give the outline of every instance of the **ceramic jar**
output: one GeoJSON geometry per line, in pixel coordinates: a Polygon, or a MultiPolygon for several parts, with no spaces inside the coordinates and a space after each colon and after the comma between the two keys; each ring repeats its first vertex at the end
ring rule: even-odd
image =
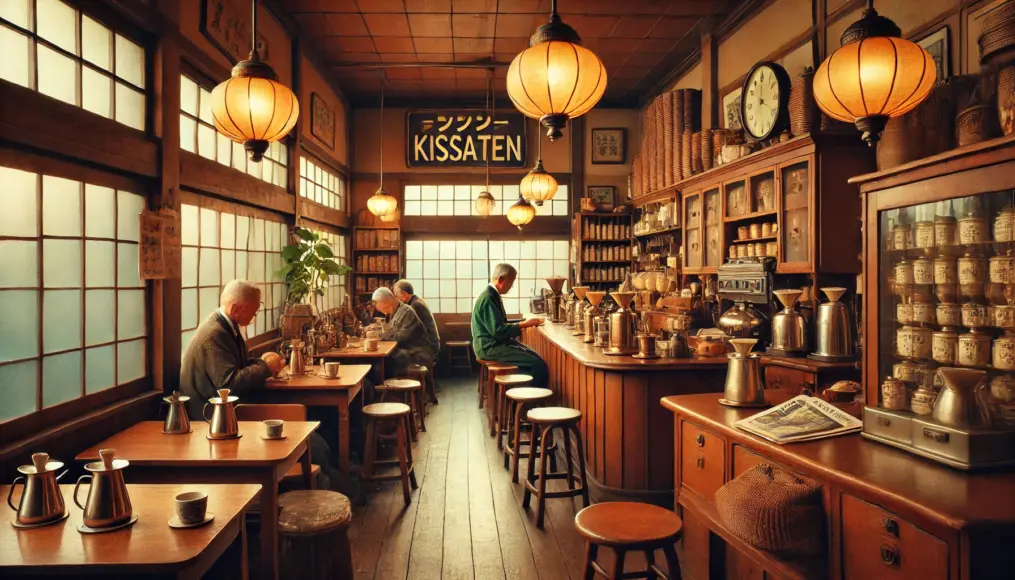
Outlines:
{"type": "Polygon", "coordinates": [[[897,332],[897,349],[899,356],[911,358],[923,359],[927,359],[931,358],[932,350],[932,333],[930,329],[911,326],[903,326],[897,332]]]}
{"type": "Polygon", "coordinates": [[[768,256],[776,257],[778,253],[778,242],[768,242],[766,246],[766,252],[768,256]]]}
{"type": "Polygon", "coordinates": [[[902,410],[907,408],[908,398],[908,392],[905,383],[897,379],[888,376],[881,385],[882,403],[882,408],[893,410],[902,410]]]}
{"type": "Polygon", "coordinates": [[[892,228],[891,235],[891,249],[900,250],[910,249],[911,245],[910,240],[912,236],[910,224],[897,224],[892,228]]]}
{"type": "Polygon", "coordinates": [[[750,239],[756,239],[761,237],[761,225],[757,223],[753,223],[749,225],[749,233],[750,239]]]}
{"type": "Polygon", "coordinates": [[[1005,336],[994,339],[992,353],[992,364],[995,369],[1008,371],[1015,370],[1015,337],[1005,336]]]}
{"type": "Polygon", "coordinates": [[[912,262],[913,272],[913,282],[916,284],[934,284],[934,262],[928,258],[918,258],[912,262]]]}
{"type": "Polygon", "coordinates": [[[957,326],[961,324],[961,308],[958,304],[952,303],[939,303],[936,308],[936,324],[943,326],[957,326]]]}
{"type": "Polygon", "coordinates": [[[934,284],[957,284],[957,263],[955,259],[944,257],[938,257],[933,260],[933,280],[934,284]]]}
{"type": "Polygon", "coordinates": [[[962,305],[961,310],[961,314],[962,326],[973,328],[988,326],[987,309],[985,305],[970,302],[962,305]]]}
{"type": "Polygon", "coordinates": [[[927,372],[927,367],[923,365],[909,361],[903,361],[893,365],[893,377],[900,380],[918,384],[922,383],[927,372]]]}
{"type": "Polygon", "coordinates": [[[912,393],[910,408],[912,412],[918,415],[928,415],[932,413],[933,407],[937,397],[937,392],[927,388],[921,387],[912,393]]]}
{"type": "Polygon", "coordinates": [[[936,247],[945,247],[955,245],[957,223],[954,217],[950,216],[937,216],[934,221],[935,243],[936,247]]]}
{"type": "Polygon", "coordinates": [[[731,245],[728,250],[729,258],[733,259],[737,258],[737,248],[735,245],[731,245]]]}
{"type": "Polygon", "coordinates": [[[944,364],[953,365],[956,361],[958,342],[958,337],[956,333],[951,331],[941,330],[943,331],[934,332],[932,338],[932,358],[937,362],[944,364]]]}
{"type": "Polygon", "coordinates": [[[929,302],[916,302],[912,304],[913,322],[918,323],[935,324],[937,321],[935,305],[929,302]]]}
{"type": "Polygon", "coordinates": [[[1003,256],[994,256],[989,259],[989,278],[990,282],[998,284],[1015,284],[1015,257],[1008,255],[1003,256]]]}
{"type": "Polygon", "coordinates": [[[737,257],[742,258],[747,256],[747,250],[748,244],[740,244],[736,246],[737,253],[737,257]]]}
{"type": "Polygon", "coordinates": [[[738,240],[744,240],[748,239],[748,231],[749,231],[747,226],[741,226],[737,228],[738,240]]]}
{"type": "Polygon", "coordinates": [[[760,257],[761,256],[765,256],[770,255],[766,253],[767,247],[766,243],[761,242],[757,242],[755,245],[755,255],[760,257]]]}
{"type": "Polygon", "coordinates": [[[916,248],[930,248],[934,247],[935,237],[934,223],[929,221],[923,221],[917,223],[915,227],[914,244],[916,248]]]}
{"type": "Polygon", "coordinates": [[[755,252],[755,248],[754,244],[744,244],[740,247],[744,247],[746,252],[746,256],[750,257],[754,257],[756,254],[755,252]]]}
{"type": "Polygon", "coordinates": [[[983,258],[976,256],[967,253],[967,254],[957,259],[958,279],[959,284],[964,285],[969,285],[982,284],[986,282],[986,262],[983,258]]]}
{"type": "Polygon", "coordinates": [[[957,363],[962,366],[974,366],[983,367],[989,365],[991,360],[991,341],[989,335],[974,333],[971,332],[960,335],[958,339],[958,344],[957,363]]]}
{"type": "Polygon", "coordinates": [[[1004,329],[1015,329],[1015,306],[1007,305],[994,306],[993,313],[993,326],[1004,329]]]}
{"type": "Polygon", "coordinates": [[[901,302],[896,305],[896,321],[902,324],[911,324],[913,321],[913,303],[901,302]]]}
{"type": "Polygon", "coordinates": [[[993,237],[995,242],[1008,242],[1015,241],[1015,207],[1009,206],[1002,209],[994,219],[993,232],[993,237]]]}
{"type": "Polygon", "coordinates": [[[914,279],[913,264],[904,259],[894,265],[894,280],[897,285],[905,285],[914,283],[914,279]]]}
{"type": "Polygon", "coordinates": [[[990,380],[989,387],[991,395],[1000,402],[1007,403],[1015,401],[1015,380],[1009,375],[999,375],[990,380]]]}
{"type": "Polygon", "coordinates": [[[761,237],[770,237],[772,234],[772,223],[763,223],[761,226],[761,237]]]}
{"type": "Polygon", "coordinates": [[[987,221],[985,217],[974,215],[969,215],[958,220],[959,243],[964,244],[971,244],[982,243],[988,241],[988,236],[987,221]]]}

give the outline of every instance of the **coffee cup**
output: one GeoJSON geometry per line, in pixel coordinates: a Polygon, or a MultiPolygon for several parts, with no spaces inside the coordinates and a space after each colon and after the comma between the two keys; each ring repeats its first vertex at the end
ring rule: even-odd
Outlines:
{"type": "Polygon", "coordinates": [[[264,437],[268,439],[280,439],[283,435],[283,430],[284,422],[281,420],[263,420],[264,430],[264,437]]]}
{"type": "Polygon", "coordinates": [[[329,378],[333,379],[338,377],[340,366],[340,362],[325,362],[323,366],[324,374],[329,378]]]}
{"type": "Polygon", "coordinates": [[[182,524],[187,525],[196,524],[201,522],[205,519],[207,511],[207,501],[208,497],[207,493],[199,491],[192,491],[179,494],[175,496],[175,505],[177,517],[182,524]]]}

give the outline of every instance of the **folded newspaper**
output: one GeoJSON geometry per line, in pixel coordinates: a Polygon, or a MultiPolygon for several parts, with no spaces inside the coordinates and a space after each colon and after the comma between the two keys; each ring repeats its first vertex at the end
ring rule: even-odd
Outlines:
{"type": "Polygon", "coordinates": [[[819,398],[801,395],[779,405],[736,422],[734,426],[763,438],[780,444],[817,439],[845,434],[861,430],[863,424],[861,420],[854,417],[819,398]]]}

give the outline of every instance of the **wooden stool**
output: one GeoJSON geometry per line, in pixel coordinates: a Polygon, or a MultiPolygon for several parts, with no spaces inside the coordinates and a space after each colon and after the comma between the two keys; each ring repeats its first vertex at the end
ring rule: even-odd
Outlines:
{"type": "Polygon", "coordinates": [[[409,424],[409,434],[413,442],[417,441],[417,431],[426,431],[420,398],[421,382],[413,379],[395,378],[386,380],[374,388],[381,393],[380,402],[389,402],[393,399],[409,406],[411,411],[408,418],[409,424]],[[417,423],[417,414],[419,418],[417,423]]]}
{"type": "Polygon", "coordinates": [[[421,405],[425,411],[426,405],[429,403],[434,405],[438,404],[436,392],[436,387],[434,378],[435,372],[433,372],[426,366],[413,364],[407,368],[407,372],[411,375],[423,385],[423,392],[421,396],[421,405]]]}
{"type": "Polygon", "coordinates": [[[294,491],[280,495],[278,503],[279,511],[278,528],[281,548],[279,571],[281,579],[306,580],[342,580],[353,577],[353,570],[350,543],[346,533],[352,518],[351,504],[347,497],[337,492],[322,490],[294,491]]]}
{"type": "Polygon", "coordinates": [[[450,377],[453,373],[454,369],[459,369],[463,368],[467,369],[469,376],[472,377],[472,365],[471,361],[472,343],[469,341],[446,341],[445,345],[447,352],[448,372],[450,377]],[[462,350],[462,354],[456,354],[457,350],[462,350]]]}
{"type": "Polygon", "coordinates": [[[535,453],[530,453],[524,485],[523,508],[528,509],[531,496],[535,493],[537,502],[537,527],[542,528],[545,514],[545,498],[571,498],[579,496],[583,498],[585,508],[590,505],[588,489],[585,480],[585,460],[582,438],[577,426],[583,415],[579,410],[563,407],[542,407],[529,410],[526,415],[533,429],[542,428],[538,438],[541,443],[539,455],[540,469],[537,477],[535,468],[536,460],[535,453]],[[552,456],[547,447],[554,441],[552,429],[562,430],[567,471],[563,472],[549,471],[548,461],[552,456]],[[551,479],[566,479],[568,487],[567,491],[546,491],[546,481],[551,479]],[[570,451],[570,433],[574,436],[578,452],[578,470],[576,474],[570,451]]]}
{"type": "Polygon", "coordinates": [[[483,359],[479,359],[478,356],[476,360],[480,367],[479,379],[477,383],[478,405],[479,409],[483,409],[487,394],[487,385],[489,381],[489,376],[488,367],[492,364],[498,364],[494,361],[490,361],[483,359]]]}
{"type": "MultiPolygon", "coordinates": [[[[512,483],[518,483],[518,467],[520,458],[535,456],[532,452],[538,444],[538,432],[531,428],[529,439],[522,439],[521,434],[523,427],[530,426],[527,421],[522,420],[525,416],[525,407],[546,401],[553,395],[552,391],[544,388],[522,387],[516,387],[506,391],[505,395],[508,406],[508,413],[507,418],[509,430],[504,448],[504,468],[510,467],[512,483]],[[529,447],[529,453],[524,453],[520,450],[523,445],[529,447]]],[[[533,379],[528,375],[503,375],[497,380],[519,384],[525,384],[533,379]],[[517,379],[513,377],[525,377],[525,379],[517,379]]],[[[556,466],[554,460],[554,471],[556,466]]]]}
{"type": "MultiPolygon", "coordinates": [[[[490,431],[490,436],[496,436],[498,431],[501,427],[500,417],[503,406],[503,391],[514,386],[520,386],[528,382],[517,385],[496,382],[497,377],[505,375],[517,374],[520,369],[514,365],[499,363],[491,363],[487,368],[488,377],[487,394],[486,393],[490,431]]],[[[498,448],[502,447],[498,436],[498,448]]],[[[521,377],[530,375],[517,375],[521,377]]]]}
{"type": "Polygon", "coordinates": [[[614,580],[633,578],[654,579],[658,577],[671,580],[679,580],[681,576],[678,560],[674,546],[682,534],[682,521],[674,512],[654,505],[636,502],[604,502],[584,508],[575,516],[575,529],[586,538],[586,552],[583,576],[584,580],[592,580],[596,574],[614,580]],[[623,573],[625,555],[627,551],[643,551],[648,565],[648,570],[623,573]],[[612,572],[608,574],[596,561],[600,545],[614,549],[615,559],[612,572]],[[667,564],[669,575],[664,574],[654,563],[654,552],[659,549],[663,551],[667,564]]]}
{"type": "MultiPolygon", "coordinates": [[[[247,421],[259,421],[279,419],[285,421],[306,421],[307,415],[305,406],[300,404],[241,404],[235,406],[236,420],[247,421]]],[[[278,483],[295,487],[306,487],[310,489],[316,488],[321,466],[315,464],[310,465],[309,473],[306,472],[303,465],[304,461],[302,460],[288,471],[278,483]]]]}
{"type": "Polygon", "coordinates": [[[401,403],[374,403],[363,407],[362,411],[366,421],[366,446],[361,477],[366,480],[388,480],[401,479],[404,500],[407,505],[411,502],[411,489],[416,489],[417,485],[410,445],[407,438],[408,421],[411,411],[408,405],[401,403]],[[380,461],[376,459],[378,434],[377,423],[390,422],[394,424],[396,439],[396,450],[397,460],[380,461]],[[400,467],[398,473],[378,475],[373,471],[377,465],[386,466],[396,464],[400,467]]]}

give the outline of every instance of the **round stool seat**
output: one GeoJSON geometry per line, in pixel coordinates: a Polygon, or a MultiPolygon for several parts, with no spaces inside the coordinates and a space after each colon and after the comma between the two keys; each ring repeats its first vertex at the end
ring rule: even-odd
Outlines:
{"type": "Polygon", "coordinates": [[[491,372],[502,373],[507,373],[520,370],[518,366],[512,365],[503,364],[495,363],[491,363],[487,365],[487,370],[491,372]]]}
{"type": "Polygon", "coordinates": [[[424,374],[428,372],[428,368],[424,365],[412,364],[407,366],[407,371],[411,373],[424,373],[424,374]]]}
{"type": "Polygon", "coordinates": [[[410,407],[403,403],[386,402],[382,403],[375,403],[362,407],[363,414],[368,416],[382,418],[408,415],[410,411],[410,407]]]}
{"type": "Polygon", "coordinates": [[[337,492],[325,490],[300,490],[282,494],[278,499],[279,513],[279,530],[280,534],[311,535],[329,531],[350,524],[352,516],[351,503],[347,497],[337,492]]]}
{"type": "Polygon", "coordinates": [[[380,390],[412,390],[421,388],[421,384],[418,380],[410,379],[388,379],[383,382],[383,385],[376,387],[380,390]]]}
{"type": "Polygon", "coordinates": [[[579,421],[583,415],[579,410],[563,407],[542,407],[529,410],[527,413],[527,419],[530,423],[543,424],[573,423],[579,421]]]}
{"type": "Polygon", "coordinates": [[[445,345],[449,347],[471,347],[471,341],[458,341],[454,340],[452,341],[445,341],[445,345]]]}
{"type": "Polygon", "coordinates": [[[522,385],[530,383],[533,379],[532,375],[522,374],[507,374],[505,375],[499,375],[494,379],[496,383],[507,386],[516,385],[522,385]]]}
{"type": "Polygon", "coordinates": [[[575,517],[575,526],[578,532],[597,545],[618,546],[673,542],[678,538],[682,530],[682,521],[676,513],[654,505],[637,502],[604,502],[584,508],[575,517]]]}
{"type": "Polygon", "coordinates": [[[516,401],[527,401],[540,400],[551,397],[553,393],[550,389],[527,387],[518,387],[506,391],[505,396],[516,401]]]}

